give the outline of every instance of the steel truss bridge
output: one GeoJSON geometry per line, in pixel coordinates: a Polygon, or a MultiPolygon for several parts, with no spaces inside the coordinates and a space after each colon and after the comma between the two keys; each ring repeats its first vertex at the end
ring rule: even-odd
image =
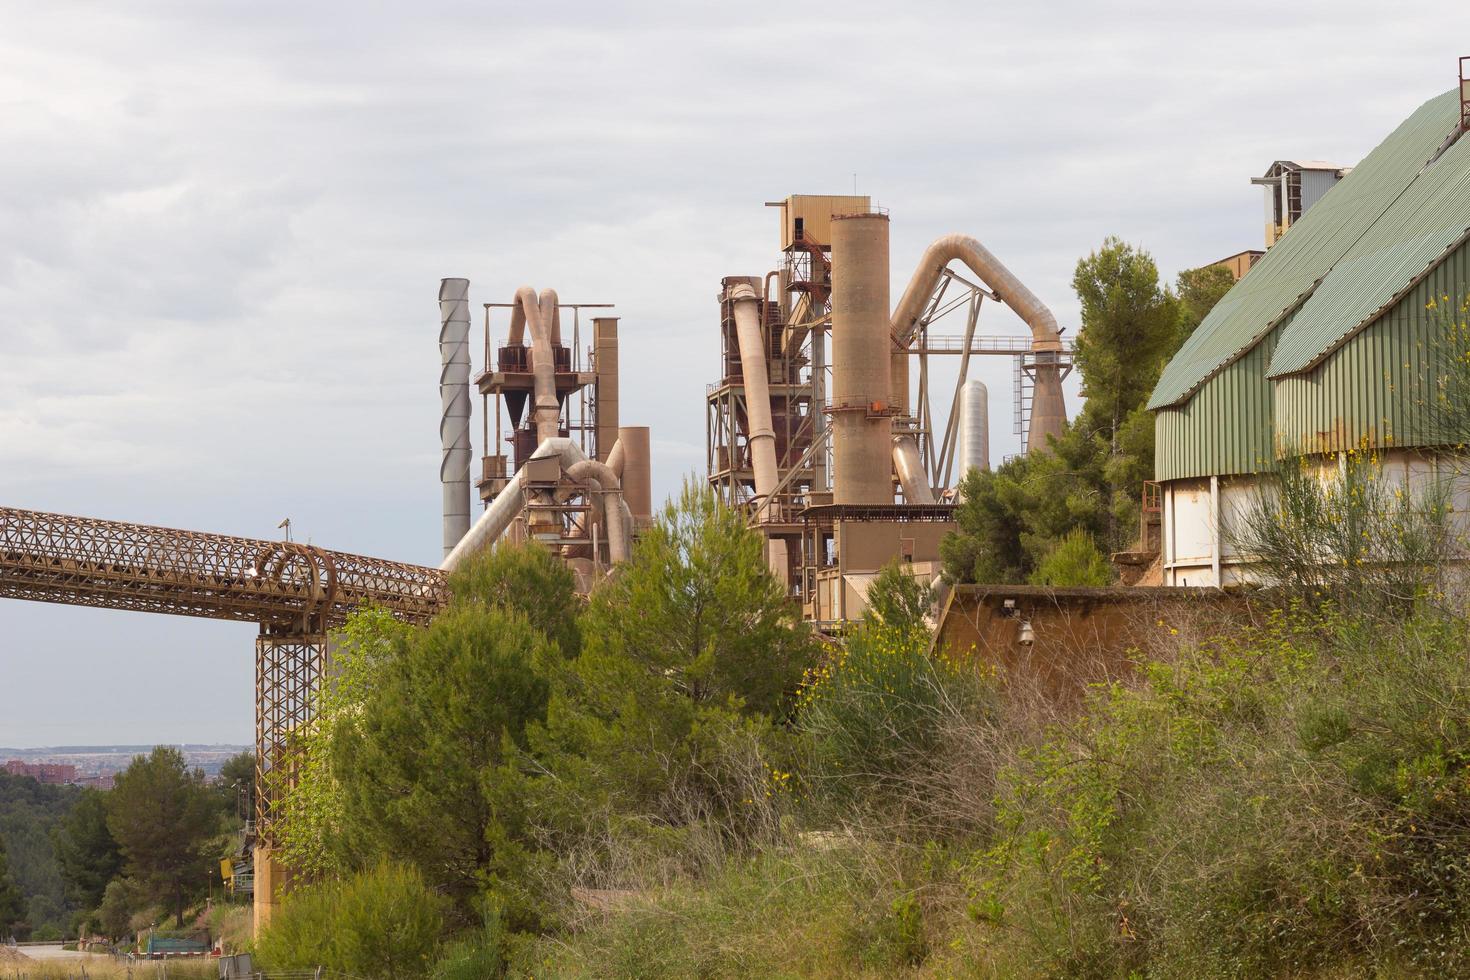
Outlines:
{"type": "Polygon", "coordinates": [[[448,595],[444,573],[436,569],[288,542],[246,538],[0,507],[0,597],[95,607],[259,623],[260,632],[255,645],[256,822],[260,834],[270,840],[270,822],[280,780],[268,778],[273,769],[297,770],[300,751],[291,735],[311,722],[315,695],[326,666],[327,634],[361,606],[379,606],[405,622],[426,623],[445,603],[448,595]]]}

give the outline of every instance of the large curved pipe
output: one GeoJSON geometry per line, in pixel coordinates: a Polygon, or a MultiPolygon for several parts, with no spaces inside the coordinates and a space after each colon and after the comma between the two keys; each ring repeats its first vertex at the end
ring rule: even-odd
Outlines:
{"type": "Polygon", "coordinates": [[[603,508],[607,529],[609,545],[609,560],[614,563],[626,562],[630,552],[630,541],[619,478],[608,465],[595,460],[583,459],[565,468],[566,475],[576,481],[591,484],[597,492],[611,493],[614,499],[603,508]]]}
{"type": "Polygon", "coordinates": [[[759,298],[750,284],[738,281],[729,287],[726,298],[731,302],[739,344],[748,423],[748,435],[754,472],[755,492],[758,499],[757,520],[763,521],[768,516],[778,478],[774,431],[772,425],[769,379],[764,337],[760,321],[759,298]]]}
{"type": "Polygon", "coordinates": [[[1032,351],[1061,351],[1060,335],[1055,318],[1048,308],[986,248],[972,237],[955,233],[936,239],[926,250],[892,316],[891,325],[896,340],[905,348],[912,342],[917,321],[938,283],[944,269],[950,261],[961,260],[1031,327],[1033,336],[1032,351]]]}
{"type": "Polygon", "coordinates": [[[523,286],[516,290],[506,344],[514,346],[523,344],[525,331],[529,327],[532,339],[532,366],[534,378],[534,411],[538,442],[558,437],[560,409],[555,386],[555,338],[559,338],[558,300],[554,290],[543,290],[539,299],[533,287],[523,286]]]}
{"type": "Polygon", "coordinates": [[[903,489],[905,504],[932,504],[936,502],[932,489],[927,481],[914,435],[894,435],[892,453],[894,465],[903,489]]]}
{"type": "MultiPolygon", "coordinates": [[[[509,527],[524,505],[523,484],[525,471],[524,467],[508,483],[441,564],[440,569],[452,572],[472,555],[494,543],[509,527]]],[[[555,437],[543,441],[532,455],[532,459],[557,458],[562,471],[570,476],[573,467],[588,460],[576,443],[569,438],[555,437]]],[[[619,487],[613,502],[606,510],[618,510],[621,520],[617,522],[626,530],[633,524],[619,487]]],[[[614,519],[608,518],[610,558],[614,548],[612,530],[614,519]]],[[[615,486],[618,482],[616,476],[603,464],[596,464],[604,469],[615,486]]],[[[623,537],[623,558],[627,557],[629,546],[626,533],[623,537]]]]}

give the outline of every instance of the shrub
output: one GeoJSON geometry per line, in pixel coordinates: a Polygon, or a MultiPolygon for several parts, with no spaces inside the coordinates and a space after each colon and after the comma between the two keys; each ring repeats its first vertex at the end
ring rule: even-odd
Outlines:
{"type": "Polygon", "coordinates": [[[810,671],[799,701],[798,727],[808,740],[812,760],[807,777],[818,805],[831,811],[856,802],[876,805],[895,817],[905,812],[912,816],[935,788],[934,779],[946,738],[957,724],[989,724],[993,717],[993,698],[978,666],[965,660],[928,656],[928,634],[870,622],[851,633],[844,646],[831,649],[825,662],[810,671]]]}
{"type": "Polygon", "coordinates": [[[1030,584],[1055,587],[1100,587],[1109,585],[1113,579],[1113,573],[1107,559],[1097,547],[1091,535],[1079,529],[1070,532],[1047,553],[1029,579],[1030,584]]]}
{"type": "Polygon", "coordinates": [[[290,894],[259,938],[257,948],[262,963],[271,971],[307,970],[322,967],[350,975],[395,980],[424,977],[434,961],[444,921],[444,902],[430,891],[418,871],[405,865],[383,864],[362,873],[301,888],[290,894]]]}

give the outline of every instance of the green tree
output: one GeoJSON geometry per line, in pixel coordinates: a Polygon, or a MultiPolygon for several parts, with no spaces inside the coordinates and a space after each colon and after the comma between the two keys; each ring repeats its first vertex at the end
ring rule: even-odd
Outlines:
{"type": "Polygon", "coordinates": [[[934,599],[934,589],[926,582],[922,582],[912,574],[903,562],[896,557],[883,567],[868,588],[864,618],[870,623],[884,626],[903,635],[928,634],[927,617],[934,599]]]}
{"type": "Polygon", "coordinates": [[[255,792],[255,757],[253,752],[247,751],[232,756],[222,764],[218,778],[215,783],[222,811],[228,816],[237,816],[246,820],[253,816],[255,792]]]}
{"type": "Polygon", "coordinates": [[[180,750],[160,745],[147,756],[137,756],[117,778],[107,800],[107,826],[124,856],[126,869],[153,900],[169,904],[181,926],[186,901],[204,888],[210,862],[204,846],[218,828],[218,810],[200,769],[190,770],[180,750]]]}
{"type": "Polygon", "coordinates": [[[766,825],[770,812],[749,804],[765,795],[765,756],[771,743],[772,719],[788,715],[793,695],[816,650],[812,639],[765,563],[761,538],[707,488],[689,482],[639,540],[629,561],[593,594],[583,621],[583,651],[561,677],[536,749],[550,775],[541,781],[543,823],[566,836],[556,840],[561,849],[606,848],[610,830],[678,846],[683,830],[698,825],[718,835],[744,839],[766,825]]]}
{"type": "Polygon", "coordinates": [[[102,902],[108,883],[122,872],[123,864],[122,853],[108,826],[107,795],[94,789],[86,789],[55,834],[54,845],[67,886],[67,899],[74,908],[85,910],[96,909],[102,902]]]}
{"type": "Polygon", "coordinates": [[[1069,533],[1044,557],[1030,577],[1031,584],[1058,587],[1100,587],[1113,583],[1113,573],[1107,559],[1097,547],[1091,535],[1079,529],[1069,533]]]}
{"type": "Polygon", "coordinates": [[[709,488],[686,481],[678,500],[668,503],[653,527],[640,538],[630,561],[594,593],[583,621],[584,643],[594,659],[625,661],[654,676],[666,678],[674,690],[695,703],[727,703],[733,700],[749,711],[777,714],[784,698],[794,690],[812,654],[811,638],[765,562],[763,538],[747,527],[744,516],[723,504],[709,488]]]}
{"type": "Polygon", "coordinates": [[[472,558],[450,576],[449,586],[456,602],[474,602],[518,612],[556,644],[566,657],[574,657],[580,648],[579,617],[583,605],[575,592],[575,577],[567,564],[538,543],[512,544],[501,542],[487,552],[472,558]]]}
{"type": "Polygon", "coordinates": [[[132,933],[131,919],[134,913],[146,900],[141,897],[141,890],[136,882],[130,879],[119,877],[112,880],[106,886],[102,900],[97,909],[97,924],[102,934],[114,940],[120,940],[132,933]]]}
{"type": "Polygon", "coordinates": [[[1176,300],[1160,286],[1157,267],[1149,253],[1110,236],[1098,251],[1079,261],[1072,282],[1081,305],[1081,329],[1076,339],[1075,363],[1082,375],[1082,392],[1086,402],[1080,415],[1088,432],[1102,435],[1109,446],[1129,413],[1144,404],[1159,376],[1165,361],[1175,350],[1179,319],[1176,300]]]}
{"type": "Polygon", "coordinates": [[[0,837],[0,938],[8,937],[25,930],[24,923],[26,912],[26,903],[19,887],[12,878],[4,840],[0,837]]]}
{"type": "Polygon", "coordinates": [[[1223,265],[1212,265],[1180,272],[1176,280],[1175,292],[1178,302],[1178,331],[1174,351],[1185,342],[1214,307],[1235,284],[1236,280],[1229,268],[1223,265]]]}
{"type": "Polygon", "coordinates": [[[461,919],[471,919],[479,896],[487,890],[497,893],[521,916],[518,925],[534,925],[533,900],[524,892],[520,874],[533,855],[525,848],[517,807],[515,761],[526,744],[526,725],[544,718],[549,694],[547,665],[561,660],[559,649],[518,612],[476,602],[456,602],[428,626],[399,640],[393,655],[382,666],[355,722],[339,726],[333,736],[330,772],[341,788],[341,832],[366,844],[368,855],[392,856],[417,868],[431,885],[454,899],[461,919]]]}

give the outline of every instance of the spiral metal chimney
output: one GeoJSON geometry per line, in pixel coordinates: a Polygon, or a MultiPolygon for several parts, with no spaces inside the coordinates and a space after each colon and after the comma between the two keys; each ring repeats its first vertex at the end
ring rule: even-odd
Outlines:
{"type": "Polygon", "coordinates": [[[443,494],[443,556],[448,557],[470,528],[470,480],[471,448],[469,427],[471,411],[470,384],[471,360],[469,346],[470,319],[468,298],[469,280],[461,278],[441,279],[439,297],[441,328],[439,342],[441,357],[440,393],[442,406],[440,428],[442,454],[440,475],[443,494]]]}

